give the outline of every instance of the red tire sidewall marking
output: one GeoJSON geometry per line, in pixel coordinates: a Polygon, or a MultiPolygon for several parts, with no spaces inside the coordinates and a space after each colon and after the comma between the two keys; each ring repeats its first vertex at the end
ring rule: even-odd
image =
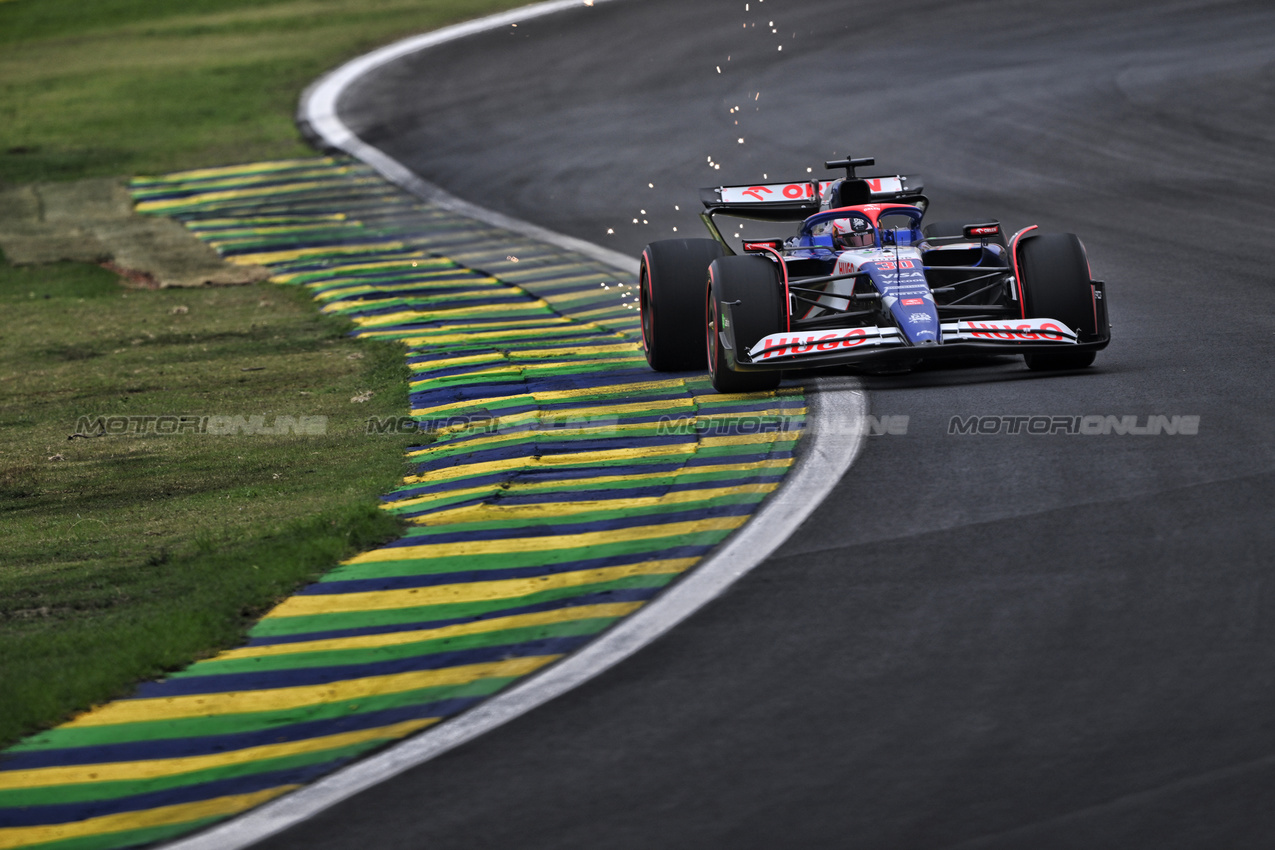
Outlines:
{"type": "Polygon", "coordinates": [[[715,374],[716,368],[717,347],[719,343],[718,330],[718,318],[712,280],[712,273],[710,268],[708,285],[706,289],[706,338],[709,370],[710,376],[715,374]]]}
{"type": "Polygon", "coordinates": [[[652,326],[652,336],[654,328],[654,311],[650,304],[651,300],[650,285],[650,263],[648,255],[644,250],[642,257],[641,275],[639,282],[639,302],[641,335],[644,352],[650,353],[651,349],[647,333],[648,311],[650,314],[649,319],[652,326]]]}
{"type": "Polygon", "coordinates": [[[1032,231],[1038,229],[1038,225],[1031,225],[1015,234],[1011,243],[1010,251],[1014,269],[1015,281],[1018,291],[1020,307],[1020,317],[1026,319],[1026,310],[1025,297],[1018,260],[1018,246],[1023,236],[1032,231]]]}

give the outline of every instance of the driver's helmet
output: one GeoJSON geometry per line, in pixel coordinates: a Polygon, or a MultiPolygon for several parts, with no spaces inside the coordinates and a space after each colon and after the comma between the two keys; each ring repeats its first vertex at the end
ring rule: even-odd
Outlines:
{"type": "Polygon", "coordinates": [[[875,236],[871,223],[866,219],[855,217],[834,220],[832,230],[833,242],[836,247],[845,249],[875,247],[875,236]]]}

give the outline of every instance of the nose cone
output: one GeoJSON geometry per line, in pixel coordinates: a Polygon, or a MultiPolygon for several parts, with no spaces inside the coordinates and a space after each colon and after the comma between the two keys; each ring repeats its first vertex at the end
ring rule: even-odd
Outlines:
{"type": "Polygon", "coordinates": [[[935,306],[930,298],[921,298],[905,297],[891,305],[891,312],[904,335],[912,345],[936,344],[939,340],[939,323],[935,306]],[[920,300],[922,304],[905,304],[904,301],[920,300]]]}
{"type": "Polygon", "coordinates": [[[864,264],[875,286],[882,294],[896,323],[909,343],[913,345],[936,344],[941,340],[937,309],[932,298],[919,254],[905,249],[889,259],[864,264]]]}

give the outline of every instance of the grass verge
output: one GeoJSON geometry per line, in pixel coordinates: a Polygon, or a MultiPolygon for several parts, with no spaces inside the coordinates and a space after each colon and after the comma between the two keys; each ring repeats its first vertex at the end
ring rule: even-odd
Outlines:
{"type": "Polygon", "coordinates": [[[291,123],[301,89],[327,70],[384,42],[491,12],[524,5],[521,0],[131,0],[12,0],[0,3],[0,183],[138,174],[310,155],[291,123]]]}
{"type": "Polygon", "coordinates": [[[393,538],[398,525],[376,507],[376,496],[398,483],[409,438],[366,435],[368,416],[402,415],[407,408],[406,369],[400,346],[348,338],[344,322],[319,315],[305,291],[273,285],[183,290],[124,290],[110,272],[90,266],[64,264],[30,268],[0,267],[0,306],[7,318],[0,337],[0,536],[0,739],[4,743],[99,701],[126,693],[130,685],[240,640],[245,628],[270,605],[349,554],[393,538]],[[83,416],[178,416],[261,416],[268,426],[279,416],[327,417],[323,434],[136,434],[68,439],[83,428],[83,416]]]}
{"type": "MultiPolygon", "coordinates": [[[[390,344],[352,341],[339,321],[320,317],[306,293],[274,286],[162,291],[124,290],[114,275],[95,267],[66,264],[17,269],[0,262],[0,430],[0,746],[96,703],[127,693],[133,684],[235,643],[258,614],[342,557],[394,537],[398,526],[375,507],[377,495],[399,482],[406,439],[364,436],[366,417],[407,412],[402,350],[390,344]],[[81,416],[120,415],[328,416],[326,434],[309,436],[128,435],[68,440],[81,416]],[[350,400],[371,391],[366,404],[350,400]]],[[[300,91],[323,71],[395,38],[522,4],[522,0],[185,0],[3,0],[0,4],[0,184],[138,174],[310,155],[291,123],[300,91]]]]}

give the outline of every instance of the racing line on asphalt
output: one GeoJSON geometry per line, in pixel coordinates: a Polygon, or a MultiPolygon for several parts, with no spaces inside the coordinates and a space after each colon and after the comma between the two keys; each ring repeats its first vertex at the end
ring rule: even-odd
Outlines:
{"type": "MultiPolygon", "coordinates": [[[[907,434],[872,437],[848,475],[761,568],[635,658],[520,719],[263,842],[269,850],[352,850],[373,841],[387,848],[762,847],[1266,847],[1275,829],[1270,753],[1275,751],[1269,628],[1275,614],[1268,578],[1275,457],[1269,437],[1275,402],[1268,373],[1275,291],[1269,286],[1275,112],[1269,110],[1275,9],[1249,0],[947,4],[908,0],[879,9],[831,0],[645,0],[578,8],[406,56],[362,78],[338,104],[341,119],[363,139],[450,193],[630,255],[660,236],[697,235],[696,189],[802,176],[830,156],[876,156],[880,172],[921,174],[935,219],[1000,220],[1009,232],[1030,224],[1080,235],[1111,298],[1113,344],[1083,373],[1036,376],[1014,357],[893,377],[862,377],[876,415],[910,416],[907,434]],[[954,417],[1200,415],[1196,436],[952,435],[954,417]]],[[[744,234],[777,238],[787,230],[748,223],[744,234]]]]}

